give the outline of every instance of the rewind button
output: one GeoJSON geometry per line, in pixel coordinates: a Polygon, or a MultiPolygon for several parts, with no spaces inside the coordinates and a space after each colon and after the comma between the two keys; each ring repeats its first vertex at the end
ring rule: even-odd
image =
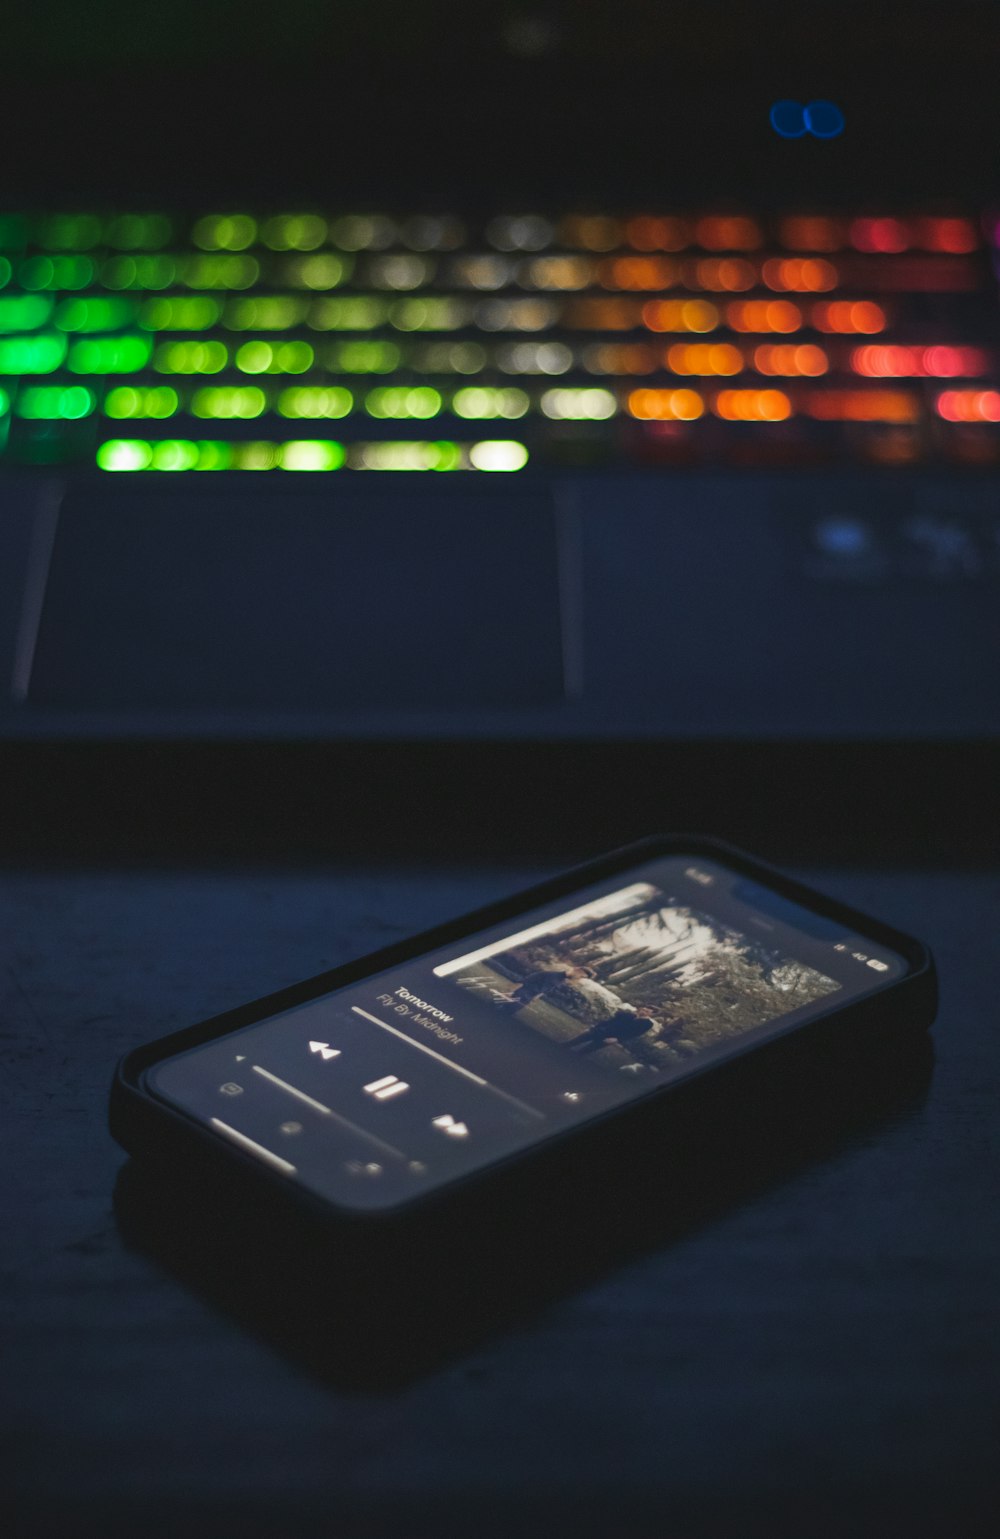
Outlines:
{"type": "Polygon", "coordinates": [[[464,1122],[458,1121],[448,1114],[432,1119],[432,1125],[448,1136],[454,1138],[466,1138],[470,1131],[464,1122]]]}

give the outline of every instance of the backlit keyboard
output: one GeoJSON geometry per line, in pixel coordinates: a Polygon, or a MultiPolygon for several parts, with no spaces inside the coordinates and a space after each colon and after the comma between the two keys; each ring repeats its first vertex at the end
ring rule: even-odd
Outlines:
{"type": "Polygon", "coordinates": [[[783,215],[762,219],[746,214],[506,215],[474,223],[452,216],[320,215],[0,214],[0,443],[5,464],[91,467],[102,472],[408,470],[511,472],[530,466],[803,465],[851,461],[901,467],[928,462],[989,467],[1000,461],[1000,397],[993,225],[988,219],[948,214],[783,215]]]}

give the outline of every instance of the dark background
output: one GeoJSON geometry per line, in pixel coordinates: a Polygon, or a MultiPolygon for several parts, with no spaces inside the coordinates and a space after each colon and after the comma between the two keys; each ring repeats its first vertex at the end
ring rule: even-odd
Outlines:
{"type": "Polygon", "coordinates": [[[594,0],[480,5],[448,0],[287,0],[279,8],[230,0],[178,0],[162,5],[112,0],[81,8],[69,0],[46,0],[6,16],[3,72],[8,139],[3,181],[17,201],[181,206],[257,204],[334,206],[355,196],[391,207],[486,209],[558,204],[608,207],[739,199],[756,204],[893,202],[980,200],[992,187],[1000,113],[994,81],[1000,22],[994,0],[887,0],[875,7],[862,0],[594,0]],[[779,140],[768,124],[769,105],[786,99],[832,99],[842,108],[850,131],[835,140],[779,140]]]}
{"type": "MultiPolygon", "coordinates": [[[[1,1461],[13,1539],[90,1535],[491,1534],[810,1539],[995,1533],[997,1501],[997,745],[990,741],[712,740],[631,743],[191,742],[7,743],[0,755],[4,1219],[1,1461]],[[261,1233],[210,1193],[179,1191],[127,1166],[105,1130],[106,1092],[116,1057],[136,1044],[345,960],[633,836],[684,827],[732,838],[932,943],[942,972],[942,1007],[932,1049],[825,1075],[683,1149],[637,1145],[632,1166],[592,1171],[563,1211],[535,1192],[488,1224],[418,1236],[402,1249],[308,1258],[279,1227],[261,1233]]],[[[8,205],[237,206],[496,207],[704,204],[992,206],[1000,122],[995,76],[998,13],[995,4],[479,4],[73,5],[67,0],[7,15],[4,24],[4,200],[8,205]],[[766,110],[783,96],[838,101],[850,130],[835,142],[777,140],[766,110]]]]}

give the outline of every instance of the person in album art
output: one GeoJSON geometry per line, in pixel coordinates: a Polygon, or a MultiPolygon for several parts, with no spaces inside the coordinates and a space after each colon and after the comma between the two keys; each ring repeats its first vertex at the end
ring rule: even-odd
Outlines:
{"type": "Polygon", "coordinates": [[[654,1029],[657,1023],[654,1019],[637,1011],[631,1007],[624,1006],[611,1016],[597,1023],[576,1037],[568,1044],[571,1051],[586,1053],[598,1051],[610,1044],[617,1044],[627,1048],[628,1043],[654,1029]]]}
{"type": "Polygon", "coordinates": [[[561,985],[594,978],[594,970],[582,965],[567,964],[559,967],[537,970],[527,975],[507,999],[499,1003],[499,1007],[516,1012],[543,996],[549,991],[561,985]]]}

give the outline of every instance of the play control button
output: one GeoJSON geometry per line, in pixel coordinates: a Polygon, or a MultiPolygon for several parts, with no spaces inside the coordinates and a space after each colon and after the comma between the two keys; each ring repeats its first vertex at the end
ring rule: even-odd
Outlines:
{"type": "Polygon", "coordinates": [[[456,1138],[464,1138],[468,1136],[469,1130],[464,1122],[456,1121],[451,1115],[443,1115],[432,1120],[432,1125],[451,1137],[456,1138]]]}

